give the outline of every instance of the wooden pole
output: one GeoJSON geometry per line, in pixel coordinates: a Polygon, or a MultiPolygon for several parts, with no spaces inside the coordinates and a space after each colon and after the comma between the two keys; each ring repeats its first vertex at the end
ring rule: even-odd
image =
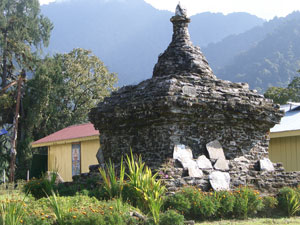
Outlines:
{"type": "Polygon", "coordinates": [[[16,149],[16,145],[18,129],[19,110],[20,108],[21,90],[22,83],[26,76],[24,69],[21,74],[21,76],[19,76],[17,90],[17,98],[15,115],[13,123],[13,133],[11,141],[11,151],[10,172],[9,181],[12,182],[14,182],[15,174],[15,168],[16,156],[17,152],[16,149]]]}
{"type": "Polygon", "coordinates": [[[29,181],[30,173],[28,169],[27,172],[27,183],[29,181]]]}

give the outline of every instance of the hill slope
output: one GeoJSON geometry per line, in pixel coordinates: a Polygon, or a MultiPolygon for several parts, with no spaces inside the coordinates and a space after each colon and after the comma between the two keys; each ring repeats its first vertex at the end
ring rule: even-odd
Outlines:
{"type": "MultiPolygon", "coordinates": [[[[165,50],[171,40],[172,32],[172,25],[169,20],[174,13],[158,10],[141,0],[73,0],[68,2],[52,3],[42,7],[42,13],[49,18],[54,24],[54,29],[52,33],[50,45],[48,49],[48,53],[63,52],[67,52],[76,47],[90,49],[108,66],[110,70],[119,74],[119,85],[135,83],[152,76],[152,70],[157,60],[157,56],[165,50]]],[[[263,20],[246,13],[236,13],[227,15],[208,13],[203,13],[192,17],[192,22],[190,26],[190,31],[193,42],[198,45],[204,46],[211,42],[217,42],[229,35],[241,33],[263,23],[263,20]]]]}
{"type": "MultiPolygon", "coordinates": [[[[263,27],[254,29],[238,36],[234,38],[229,42],[229,38],[215,45],[214,48],[225,49],[223,53],[224,58],[227,58],[227,66],[225,61],[218,63],[223,60],[218,58],[219,56],[211,52],[207,54],[208,58],[213,56],[217,63],[214,65],[219,65],[216,69],[216,73],[219,78],[225,79],[237,82],[245,82],[249,83],[251,88],[254,88],[262,92],[271,86],[285,86],[291,81],[293,77],[298,75],[297,71],[300,67],[300,12],[296,12],[283,19],[275,19],[263,25],[263,27]],[[236,46],[236,49],[229,51],[230,46],[236,46]],[[252,39],[246,43],[245,38],[252,39]],[[242,43],[241,47],[234,43],[242,43]]],[[[206,53],[212,50],[208,48],[205,49],[206,53]]]]}

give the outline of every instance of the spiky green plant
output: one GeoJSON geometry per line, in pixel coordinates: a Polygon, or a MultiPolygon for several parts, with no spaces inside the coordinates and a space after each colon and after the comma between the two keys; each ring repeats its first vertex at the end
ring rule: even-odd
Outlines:
{"type": "Polygon", "coordinates": [[[25,214],[24,206],[25,202],[24,204],[25,197],[22,199],[6,198],[5,200],[1,200],[0,203],[0,224],[3,225],[18,225],[22,223],[22,220],[25,214]]]}
{"type": "Polygon", "coordinates": [[[287,207],[288,215],[289,217],[294,215],[298,212],[300,211],[300,203],[298,197],[295,195],[287,195],[285,196],[288,203],[288,209],[287,207]]]}
{"type": "Polygon", "coordinates": [[[127,154],[126,157],[126,162],[128,169],[128,173],[126,174],[129,179],[130,184],[135,187],[140,187],[141,185],[141,177],[142,177],[145,164],[145,163],[142,162],[142,160],[141,156],[138,156],[137,160],[135,160],[133,154],[131,150],[130,158],[127,154]]]}
{"type": "Polygon", "coordinates": [[[64,211],[60,204],[59,203],[57,199],[57,197],[54,191],[52,189],[52,195],[50,196],[47,195],[48,203],[49,201],[50,206],[52,209],[56,218],[56,222],[60,225],[64,224],[64,211]]]}
{"type": "Polygon", "coordinates": [[[297,213],[300,212],[300,200],[299,193],[295,190],[298,190],[290,187],[285,187],[279,190],[278,199],[279,205],[282,210],[286,212],[289,217],[293,216],[297,213]]]}
{"type": "Polygon", "coordinates": [[[163,200],[162,197],[165,192],[165,186],[162,185],[160,180],[157,180],[158,173],[152,174],[151,169],[144,164],[140,155],[136,162],[131,151],[130,158],[127,154],[127,161],[126,161],[129,171],[127,175],[129,179],[129,183],[134,187],[141,196],[141,200],[139,204],[139,208],[143,209],[152,213],[155,224],[159,224],[159,218],[160,210],[163,204],[163,200]]]}
{"type": "Polygon", "coordinates": [[[104,182],[104,188],[105,190],[108,194],[110,198],[111,199],[116,197],[121,199],[122,191],[124,183],[125,169],[123,161],[123,156],[121,159],[120,168],[119,181],[116,174],[116,173],[114,164],[113,164],[110,159],[109,164],[106,164],[107,171],[103,168],[99,168],[99,171],[101,175],[104,182]]]}

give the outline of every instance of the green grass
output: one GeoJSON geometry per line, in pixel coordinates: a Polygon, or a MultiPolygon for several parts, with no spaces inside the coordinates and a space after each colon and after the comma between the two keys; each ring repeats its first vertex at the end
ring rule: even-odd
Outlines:
{"type": "Polygon", "coordinates": [[[245,220],[224,220],[208,222],[201,222],[195,224],[197,225],[252,225],[271,224],[280,224],[299,225],[300,223],[300,217],[293,217],[289,218],[257,218],[245,220]]]}
{"type": "Polygon", "coordinates": [[[19,181],[16,182],[18,183],[10,183],[0,184],[0,196],[4,195],[8,195],[15,194],[15,195],[20,194],[22,195],[23,194],[22,190],[25,183],[25,181],[23,181],[19,180],[19,181]]]}

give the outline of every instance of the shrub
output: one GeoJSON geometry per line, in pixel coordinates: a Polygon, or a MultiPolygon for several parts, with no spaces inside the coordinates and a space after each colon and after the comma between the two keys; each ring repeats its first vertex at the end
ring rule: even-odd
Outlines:
{"type": "Polygon", "coordinates": [[[184,188],[182,191],[183,195],[188,199],[191,205],[191,209],[184,215],[186,216],[193,219],[209,219],[215,216],[216,213],[219,207],[219,202],[217,201],[215,193],[211,192],[207,193],[208,192],[203,192],[199,189],[197,189],[193,187],[187,187],[189,188],[184,188]]]}
{"type": "Polygon", "coordinates": [[[92,176],[87,178],[85,184],[86,182],[86,188],[90,190],[90,189],[94,189],[95,187],[99,186],[100,182],[100,178],[97,176],[92,176]]]}
{"type": "Polygon", "coordinates": [[[219,207],[219,202],[217,201],[215,196],[213,192],[208,192],[210,193],[203,193],[199,200],[198,198],[194,209],[194,212],[199,214],[200,215],[202,219],[208,219],[213,218],[216,214],[219,207]]]}
{"type": "Polygon", "coordinates": [[[46,197],[32,202],[31,206],[27,208],[26,214],[23,224],[42,225],[48,224],[55,225],[64,224],[91,225],[104,224],[102,225],[111,224],[139,224],[139,220],[131,216],[130,217],[130,212],[135,211],[140,212],[128,204],[124,203],[119,199],[111,201],[99,201],[95,198],[87,197],[89,196],[78,195],[70,197],[60,197],[54,195],[50,197],[50,202],[46,197]]]}
{"type": "Polygon", "coordinates": [[[124,223],[125,221],[123,220],[123,216],[121,215],[119,214],[121,213],[115,212],[111,213],[110,215],[110,213],[106,215],[104,219],[107,225],[108,224],[121,225],[126,224],[124,223]]]}
{"type": "Polygon", "coordinates": [[[94,197],[98,199],[99,200],[109,200],[110,198],[106,190],[102,184],[100,187],[93,190],[90,190],[88,195],[91,197],[94,197]]]}
{"type": "Polygon", "coordinates": [[[78,214],[72,214],[70,213],[65,216],[64,225],[91,225],[102,224],[106,224],[104,219],[103,217],[96,214],[92,214],[88,216],[85,215],[81,213],[82,214],[76,213],[78,214]]]}
{"type": "Polygon", "coordinates": [[[48,179],[46,174],[45,174],[39,179],[33,179],[28,182],[24,185],[24,191],[25,193],[29,193],[37,199],[38,199],[48,196],[46,195],[51,195],[51,194],[55,187],[55,182],[57,177],[57,173],[53,172],[51,175],[50,179],[48,179]]]}
{"type": "Polygon", "coordinates": [[[168,210],[160,216],[160,220],[159,224],[164,225],[183,225],[184,223],[184,216],[177,213],[176,211],[172,210],[168,210]]]}
{"type": "Polygon", "coordinates": [[[289,187],[285,187],[285,188],[280,189],[278,196],[279,207],[286,213],[289,217],[294,215],[300,211],[300,207],[299,196],[298,192],[294,189],[289,187]]]}
{"type": "Polygon", "coordinates": [[[136,188],[131,185],[126,183],[125,185],[124,183],[122,194],[123,201],[127,202],[133,206],[136,207],[138,207],[139,204],[143,204],[140,202],[144,202],[140,199],[142,199],[142,195],[136,188]]]}
{"type": "Polygon", "coordinates": [[[85,214],[79,213],[68,213],[65,217],[64,221],[64,225],[101,225],[117,225],[132,224],[130,225],[138,224],[138,221],[130,216],[129,215],[129,214],[122,215],[118,212],[114,211],[115,212],[107,212],[99,215],[99,213],[89,213],[85,214]]]}
{"type": "Polygon", "coordinates": [[[231,191],[220,191],[216,193],[216,197],[219,202],[219,207],[217,212],[217,216],[221,218],[226,217],[230,217],[233,215],[233,211],[235,202],[235,197],[231,191]]]}
{"type": "Polygon", "coordinates": [[[263,210],[263,214],[266,216],[272,216],[274,211],[275,211],[278,205],[278,201],[277,198],[276,198],[272,196],[264,196],[262,199],[264,207],[263,210]]]}
{"type": "Polygon", "coordinates": [[[158,225],[156,224],[155,223],[153,217],[149,217],[149,219],[148,217],[145,223],[145,225],[158,225]]]}
{"type": "Polygon", "coordinates": [[[75,193],[80,193],[84,190],[84,186],[81,184],[77,184],[75,183],[71,185],[67,185],[63,183],[61,183],[54,187],[54,190],[61,196],[73,196],[77,194],[75,193]]]}
{"type": "Polygon", "coordinates": [[[24,219],[23,224],[38,225],[52,225],[55,223],[52,220],[45,217],[31,216],[26,216],[28,217],[24,217],[24,219]]]}
{"type": "Polygon", "coordinates": [[[257,213],[259,211],[263,209],[263,206],[262,199],[259,195],[258,191],[253,190],[246,186],[247,187],[241,187],[239,188],[234,192],[235,196],[235,200],[234,213],[236,217],[242,218],[246,219],[249,215],[253,215],[257,213]]]}
{"type": "Polygon", "coordinates": [[[188,198],[182,193],[176,193],[176,194],[166,197],[165,201],[164,202],[163,208],[164,210],[168,210],[170,209],[178,211],[186,215],[188,214],[191,208],[191,204],[188,198]]]}

